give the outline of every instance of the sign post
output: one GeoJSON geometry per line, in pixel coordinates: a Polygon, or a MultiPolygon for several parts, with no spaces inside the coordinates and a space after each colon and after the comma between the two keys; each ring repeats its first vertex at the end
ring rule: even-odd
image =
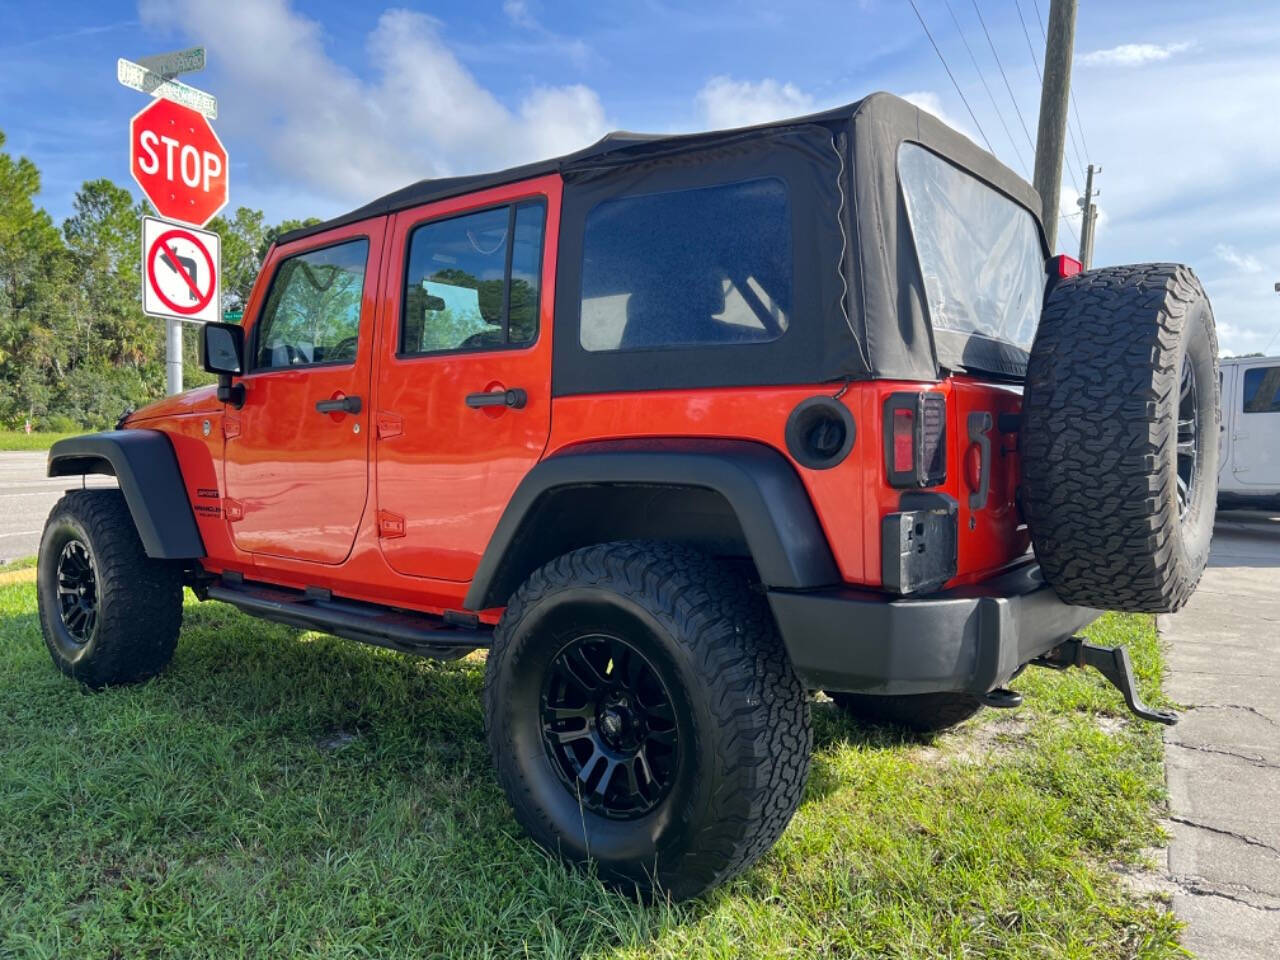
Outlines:
{"type": "Polygon", "coordinates": [[[156,99],[130,120],[130,173],[163,219],[148,217],[143,220],[142,273],[144,313],[166,319],[166,374],[168,394],[181,393],[183,386],[182,321],[201,322],[219,319],[220,237],[201,229],[228,203],[228,155],[208,121],[218,115],[215,97],[174,79],[179,75],[204,69],[205,49],[199,46],[131,61],[118,59],[117,80],[156,99]]]}

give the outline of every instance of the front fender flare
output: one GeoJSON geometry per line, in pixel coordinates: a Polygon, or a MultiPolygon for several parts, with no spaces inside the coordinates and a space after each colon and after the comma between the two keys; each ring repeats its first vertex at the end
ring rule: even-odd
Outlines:
{"type": "Polygon", "coordinates": [[[538,463],[524,478],[504,511],[478,567],[464,602],[467,609],[476,610],[503,605],[529,572],[517,559],[532,531],[540,499],[551,492],[577,487],[612,486],[656,486],[710,490],[723,497],[735,514],[763,584],[773,589],[805,589],[840,583],[839,572],[804,485],[791,464],[776,450],[758,442],[728,440],[684,441],[661,441],[596,443],[553,456],[538,463]]]}
{"type": "Polygon", "coordinates": [[[53,444],[48,455],[47,475],[51,477],[101,474],[116,477],[147,555],[153,559],[186,560],[204,558],[205,551],[170,438],[161,431],[131,428],[63,439],[53,444]]]}

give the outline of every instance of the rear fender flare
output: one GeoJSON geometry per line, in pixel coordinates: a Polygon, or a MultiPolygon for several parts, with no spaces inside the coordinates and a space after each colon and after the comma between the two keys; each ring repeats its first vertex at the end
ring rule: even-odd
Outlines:
{"type": "MultiPolygon", "coordinates": [[[[742,537],[764,585],[776,589],[802,589],[833,585],[842,579],[806,489],[791,463],[779,451],[758,442],[726,440],[684,441],[648,440],[593,443],[544,459],[528,473],[511,498],[482,557],[464,602],[467,609],[478,610],[501,606],[534,569],[553,558],[547,552],[545,532],[540,531],[539,509],[553,494],[604,487],[673,490],[708,491],[724,499],[736,519],[742,537]]],[[[611,535],[612,517],[600,517],[598,541],[629,538],[633,535],[611,535]]]]}
{"type": "Polygon", "coordinates": [[[190,560],[204,558],[205,550],[187,495],[181,472],[169,437],[161,431],[142,429],[112,431],[69,438],[55,442],[48,454],[47,476],[52,477],[98,474],[116,477],[147,555],[153,559],[190,560]]]}

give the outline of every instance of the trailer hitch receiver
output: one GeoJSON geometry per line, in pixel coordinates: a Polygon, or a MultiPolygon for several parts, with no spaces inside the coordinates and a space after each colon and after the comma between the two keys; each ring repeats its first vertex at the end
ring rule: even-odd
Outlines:
{"type": "Polygon", "coordinates": [[[1130,711],[1141,719],[1171,725],[1178,722],[1177,712],[1155,709],[1145,704],[1138,694],[1131,662],[1126,647],[1122,646],[1112,648],[1093,645],[1078,637],[1072,637],[1042,656],[1032,661],[1035,665],[1056,669],[1065,669],[1069,667],[1092,667],[1098,670],[1123,696],[1130,711]]]}

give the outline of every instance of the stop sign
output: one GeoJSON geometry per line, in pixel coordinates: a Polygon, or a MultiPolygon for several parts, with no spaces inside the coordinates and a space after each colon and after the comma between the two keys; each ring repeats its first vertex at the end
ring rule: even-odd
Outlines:
{"type": "Polygon", "coordinates": [[[161,216],[200,227],[204,226],[228,201],[228,157],[225,149],[205,117],[198,112],[166,99],[157,99],[133,117],[130,123],[130,166],[132,175],[161,216]]]}

